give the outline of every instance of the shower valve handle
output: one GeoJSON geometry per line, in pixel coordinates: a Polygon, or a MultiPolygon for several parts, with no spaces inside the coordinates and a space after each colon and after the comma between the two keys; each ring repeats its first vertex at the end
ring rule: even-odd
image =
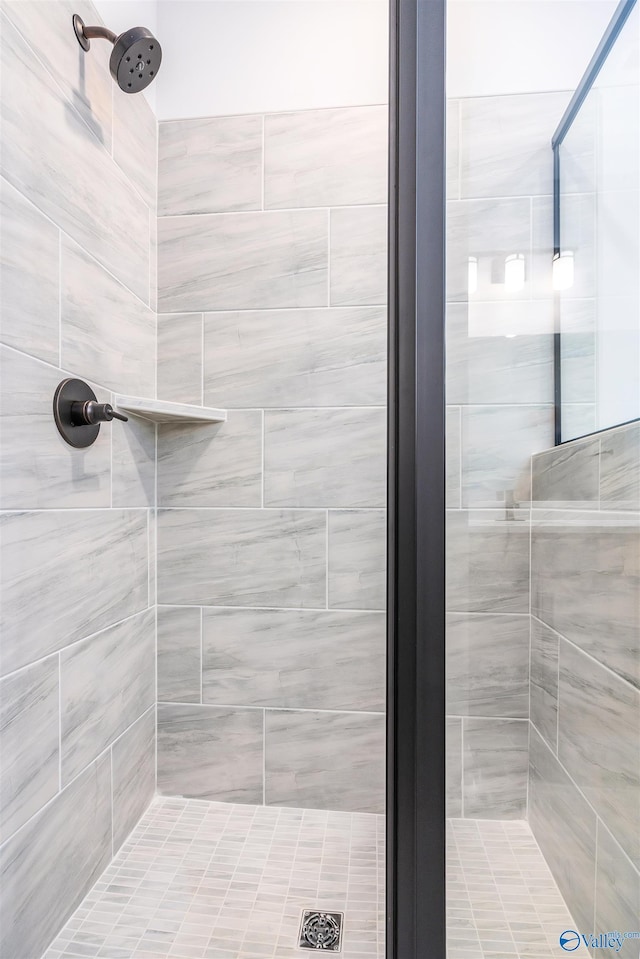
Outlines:
{"type": "Polygon", "coordinates": [[[124,422],[128,422],[128,417],[116,412],[109,403],[100,403],[91,400],[71,402],[71,419],[74,424],[78,426],[85,425],[96,425],[102,422],[111,422],[114,418],[124,422]]]}

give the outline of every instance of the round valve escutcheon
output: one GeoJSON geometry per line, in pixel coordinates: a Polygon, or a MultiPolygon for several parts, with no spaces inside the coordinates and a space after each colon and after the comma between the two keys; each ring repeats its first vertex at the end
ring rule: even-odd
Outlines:
{"type": "Polygon", "coordinates": [[[126,422],[129,418],[114,410],[110,403],[99,403],[95,394],[89,385],[83,381],[75,378],[67,378],[59,384],[54,394],[53,405],[54,420],[60,433],[67,443],[76,448],[85,448],[93,444],[98,437],[101,422],[111,422],[114,418],[126,422]]]}

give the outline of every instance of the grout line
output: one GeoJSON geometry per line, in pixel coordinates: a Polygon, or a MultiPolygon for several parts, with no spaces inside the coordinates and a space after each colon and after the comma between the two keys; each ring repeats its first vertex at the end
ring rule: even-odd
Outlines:
{"type": "Polygon", "coordinates": [[[554,632],[556,637],[557,658],[556,677],[557,686],[556,689],[556,729],[555,754],[559,762],[559,739],[560,717],[560,635],[554,632]]]}
{"type": "Polygon", "coordinates": [[[458,496],[459,508],[463,509],[463,485],[464,481],[463,466],[463,458],[462,454],[463,444],[463,425],[462,406],[458,406],[458,413],[459,428],[458,437],[459,435],[458,446],[459,472],[459,485],[458,496]]]}
{"type": "Polygon", "coordinates": [[[460,98],[458,101],[457,115],[458,123],[458,138],[457,189],[457,198],[458,200],[462,199],[462,173],[463,165],[462,161],[463,125],[463,115],[462,101],[460,98]]]}
{"type": "Polygon", "coordinates": [[[62,370],[62,232],[58,226],[58,328],[58,368],[62,370]]]}
{"type": "Polygon", "coordinates": [[[502,721],[528,723],[529,721],[528,717],[524,716],[517,717],[513,716],[495,715],[480,715],[472,714],[446,713],[447,718],[458,719],[469,721],[492,722],[502,721]]]}
{"type": "Polygon", "coordinates": [[[261,211],[265,211],[265,192],[266,170],[265,143],[265,117],[264,113],[261,117],[261,205],[260,207],[261,211]]]}
{"type": "Polygon", "coordinates": [[[328,611],[329,609],[329,511],[327,508],[326,515],[325,538],[325,606],[328,611]]]}
{"type": "Polygon", "coordinates": [[[203,658],[204,652],[204,608],[200,606],[200,615],[199,619],[200,631],[200,705],[204,704],[203,693],[203,668],[204,662],[203,658]]]}
{"type": "MultiPolygon", "coordinates": [[[[148,301],[149,309],[153,310],[152,287],[152,276],[153,272],[152,267],[152,256],[151,254],[153,245],[152,238],[152,212],[150,208],[148,210],[148,301]]],[[[156,358],[155,371],[156,389],[155,396],[157,396],[157,356],[156,358]]],[[[156,315],[156,344],[157,342],[157,313],[156,315]]]]}
{"type": "Polygon", "coordinates": [[[61,651],[57,653],[58,662],[58,748],[58,795],[62,790],[62,703],[62,680],[61,651]]]}
{"type": "MultiPolygon", "coordinates": [[[[110,429],[108,434],[109,454],[109,508],[112,509],[114,508],[113,496],[114,486],[113,450],[114,440],[114,430],[110,429]]],[[[109,393],[109,402],[113,405],[115,405],[115,397],[113,393],[109,393]]]]}
{"type": "MultiPolygon", "coordinates": [[[[288,307],[266,307],[262,308],[254,307],[238,309],[230,309],[182,310],[170,310],[158,311],[159,315],[166,318],[173,317],[196,316],[202,313],[206,316],[217,316],[232,313],[254,313],[259,315],[273,313],[311,313],[315,312],[362,311],[376,312],[388,308],[386,303],[358,305],[349,304],[328,306],[322,305],[303,307],[296,306],[288,307]]],[[[449,406],[458,406],[461,404],[453,403],[449,406]]],[[[551,406],[554,404],[537,404],[551,406]]]]}
{"type": "MultiPolygon", "coordinates": [[[[330,607],[305,607],[259,606],[226,605],[222,604],[217,605],[194,603],[162,603],[158,604],[159,608],[176,609],[174,608],[187,609],[203,607],[210,610],[270,612],[279,611],[300,614],[322,612],[329,612],[346,615],[373,614],[377,616],[383,615],[386,611],[383,607],[375,608],[352,608],[330,607]]],[[[492,617],[498,615],[523,617],[527,614],[504,614],[483,613],[474,615],[492,617]]]]}
{"type": "Polygon", "coordinates": [[[201,315],[201,361],[200,365],[201,393],[201,405],[204,406],[205,388],[205,315],[203,311],[201,315]]]}
{"type": "Polygon", "coordinates": [[[595,837],[594,848],[595,852],[594,859],[594,873],[593,896],[593,933],[595,934],[597,927],[597,888],[598,866],[598,852],[599,830],[600,821],[599,816],[596,816],[595,827],[595,837]]]}
{"type": "Polygon", "coordinates": [[[111,835],[111,861],[114,857],[114,777],[113,754],[113,743],[109,747],[110,777],[110,791],[111,835]]]}
{"type": "MultiPolygon", "coordinates": [[[[249,710],[253,711],[260,710],[275,712],[308,713],[319,713],[332,715],[375,716],[386,716],[384,708],[377,710],[368,710],[346,709],[337,708],[333,709],[304,707],[288,707],[275,704],[263,705],[206,702],[201,704],[176,700],[161,700],[157,705],[168,706],[189,706],[200,705],[205,709],[222,709],[249,710]]],[[[474,719],[478,718],[490,720],[495,722],[496,717],[469,717],[474,719]]],[[[516,720],[510,719],[510,721],[527,722],[523,719],[516,720]]],[[[509,717],[498,717],[503,718],[509,719],[509,717]]]]}
{"type": "Polygon", "coordinates": [[[261,509],[265,509],[265,438],[266,422],[265,411],[264,409],[260,411],[261,413],[261,500],[260,505],[261,509]]]}
{"type": "MultiPolygon", "coordinates": [[[[258,207],[254,209],[181,213],[164,214],[158,217],[159,220],[166,221],[179,219],[197,221],[206,218],[239,217],[280,214],[295,214],[316,213],[332,209],[343,210],[386,209],[389,204],[385,201],[380,202],[365,202],[357,204],[342,204],[278,207],[263,209],[258,207]]],[[[502,299],[490,302],[516,302],[521,303],[530,302],[531,298],[522,298],[518,300],[506,300],[502,299]]],[[[551,297],[535,297],[536,301],[543,302],[551,297]]],[[[465,300],[454,300],[453,303],[461,303],[465,300]]],[[[475,302],[486,302],[479,299],[475,302]]],[[[515,197],[509,199],[525,199],[515,197]]],[[[476,202],[464,200],[462,202],[476,202]]]]}
{"type": "MultiPolygon", "coordinates": [[[[229,507],[191,506],[165,506],[159,507],[163,513],[195,512],[201,513],[240,512],[258,512],[264,510],[270,512],[323,513],[327,510],[349,512],[355,511],[366,512],[374,510],[383,511],[385,507],[377,505],[352,507],[345,506],[337,507],[330,504],[319,506],[312,506],[284,505],[274,506],[253,506],[243,507],[237,506],[229,507]]],[[[22,513],[27,512],[50,512],[46,510],[27,510],[13,509],[4,512],[22,513]]],[[[519,509],[519,514],[526,511],[519,509]]],[[[65,512],[57,508],[57,512],[65,512]]],[[[500,512],[496,509],[491,512],[500,512]]]]}
{"type": "MultiPolygon", "coordinates": [[[[294,108],[266,112],[255,111],[243,113],[218,114],[214,115],[209,114],[196,116],[182,117],[169,117],[159,119],[159,124],[180,123],[188,123],[199,120],[221,120],[238,119],[250,117],[288,117],[299,114],[320,113],[326,113],[332,111],[367,110],[378,107],[388,110],[389,106],[388,102],[375,101],[371,103],[361,103],[357,104],[320,107],[294,108]]],[[[508,94],[505,96],[536,95],[541,94],[508,94]]],[[[561,93],[570,93],[574,91],[551,91],[561,93]]],[[[489,95],[491,99],[496,95],[489,95]]]]}
{"type": "Polygon", "coordinates": [[[464,807],[465,809],[465,791],[464,762],[464,730],[465,724],[464,717],[460,717],[461,721],[460,723],[461,735],[461,765],[460,772],[461,794],[461,817],[465,819],[464,807]]]}
{"type": "Polygon", "coordinates": [[[331,306],[331,229],[331,208],[327,208],[327,304],[330,309],[331,306]]]}
{"type": "Polygon", "coordinates": [[[157,701],[154,705],[155,733],[154,741],[155,749],[155,795],[158,795],[158,705],[157,701]]]}
{"type": "MultiPolygon", "coordinates": [[[[528,589],[528,618],[529,622],[528,653],[528,679],[527,686],[528,698],[527,712],[529,721],[527,749],[526,803],[525,816],[529,818],[530,758],[531,695],[532,683],[532,557],[533,521],[532,512],[530,510],[528,518],[528,535],[529,541],[528,560],[529,566],[528,589]]],[[[529,456],[529,497],[531,502],[533,495],[533,456],[529,456]]]]}

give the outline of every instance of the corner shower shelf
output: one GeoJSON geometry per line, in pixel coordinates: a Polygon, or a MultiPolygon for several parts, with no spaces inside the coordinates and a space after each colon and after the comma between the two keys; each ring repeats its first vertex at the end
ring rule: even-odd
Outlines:
{"type": "Polygon", "coordinates": [[[214,423],[225,422],[227,418],[226,410],[216,409],[154,399],[117,395],[115,401],[116,408],[159,424],[176,423],[214,423]]]}

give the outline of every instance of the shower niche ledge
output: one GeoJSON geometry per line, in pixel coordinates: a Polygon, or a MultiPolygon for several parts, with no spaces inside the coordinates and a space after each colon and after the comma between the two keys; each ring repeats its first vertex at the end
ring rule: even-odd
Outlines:
{"type": "Polygon", "coordinates": [[[115,403],[116,408],[131,414],[151,421],[158,424],[195,424],[218,423],[225,422],[227,418],[227,411],[223,410],[155,399],[120,395],[116,395],[115,403]]]}

